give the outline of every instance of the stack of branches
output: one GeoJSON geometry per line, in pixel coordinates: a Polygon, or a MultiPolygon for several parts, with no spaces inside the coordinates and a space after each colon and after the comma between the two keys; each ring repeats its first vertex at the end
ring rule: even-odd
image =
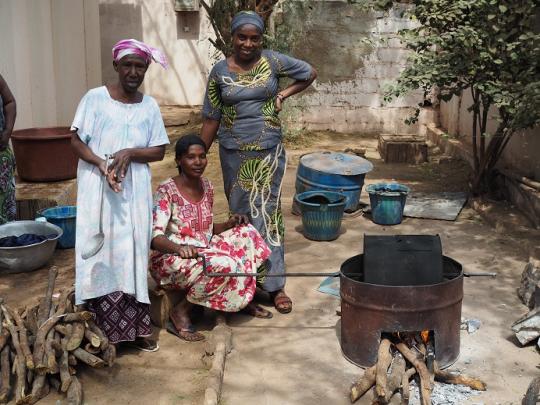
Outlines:
{"type": "Polygon", "coordinates": [[[7,403],[13,396],[16,404],[33,404],[49,394],[51,388],[66,394],[69,404],[81,404],[83,396],[81,383],[76,376],[77,365],[83,363],[96,368],[112,365],[116,357],[115,346],[109,343],[105,335],[94,322],[92,314],[77,307],[74,303],[74,289],[70,288],[61,291],[57,300],[53,300],[53,293],[58,269],[54,266],[49,269],[48,283],[45,296],[40,299],[38,304],[15,310],[0,298],[0,403],[7,403]]]}
{"type": "Polygon", "coordinates": [[[414,377],[419,381],[421,405],[431,405],[431,393],[435,381],[450,384],[460,384],[468,386],[475,390],[486,391],[486,384],[479,379],[461,374],[457,374],[446,371],[440,370],[434,355],[432,340],[425,343],[420,337],[412,336],[403,337],[395,335],[390,338],[382,339],[378,351],[378,358],[376,364],[366,369],[362,378],[357,382],[353,384],[350,390],[350,399],[352,404],[362,397],[367,398],[374,404],[387,404],[396,395],[401,395],[401,405],[409,404],[410,395],[410,382],[414,377]]]}

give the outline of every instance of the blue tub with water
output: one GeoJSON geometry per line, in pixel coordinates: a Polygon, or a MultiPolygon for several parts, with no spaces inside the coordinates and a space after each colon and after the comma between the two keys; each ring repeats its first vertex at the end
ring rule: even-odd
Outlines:
{"type": "Polygon", "coordinates": [[[402,222],[403,214],[407,196],[410,190],[407,186],[397,183],[379,183],[366,186],[366,190],[369,196],[371,209],[372,219],[374,223],[382,225],[395,225],[402,222]]]}
{"type": "Polygon", "coordinates": [[[65,249],[75,247],[76,223],[76,206],[59,206],[45,209],[39,212],[39,216],[44,217],[48,222],[58,226],[63,230],[63,235],[58,241],[58,247],[65,249]]]}
{"type": "MultiPolygon", "coordinates": [[[[373,169],[373,164],[367,160],[358,156],[344,153],[328,152],[315,152],[303,155],[300,159],[295,183],[296,193],[299,194],[308,191],[317,191],[317,190],[340,193],[346,196],[345,212],[355,212],[359,207],[359,203],[361,192],[364,182],[365,175],[373,169]]],[[[294,205],[292,211],[296,211],[294,205]]]]}
{"type": "Polygon", "coordinates": [[[309,191],[295,195],[295,200],[300,209],[302,219],[303,233],[306,238],[317,241],[328,241],[336,239],[339,235],[339,232],[347,199],[346,195],[340,193],[324,191],[309,191]]]}

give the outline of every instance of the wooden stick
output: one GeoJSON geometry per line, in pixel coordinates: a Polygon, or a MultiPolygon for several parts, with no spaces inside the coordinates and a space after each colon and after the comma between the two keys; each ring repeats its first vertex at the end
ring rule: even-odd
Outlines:
{"type": "MultiPolygon", "coordinates": [[[[0,351],[2,350],[7,343],[9,339],[10,335],[9,331],[7,329],[3,329],[0,333],[0,351]]],[[[2,321],[0,319],[0,326],[2,321]]],[[[2,312],[3,311],[0,311],[0,315],[2,312]]]]}
{"type": "Polygon", "coordinates": [[[75,357],[85,363],[95,368],[101,368],[105,366],[105,362],[100,358],[89,353],[83,349],[79,347],[72,352],[75,357]]]}
{"type": "Polygon", "coordinates": [[[72,322],[72,328],[73,326],[72,332],[67,341],[66,347],[68,351],[72,351],[80,346],[84,337],[85,325],[81,322],[72,322]]]}
{"type": "Polygon", "coordinates": [[[11,390],[11,383],[10,379],[11,375],[10,352],[9,346],[5,346],[1,351],[0,356],[1,381],[0,398],[0,403],[7,403],[11,390]]]}
{"type": "Polygon", "coordinates": [[[68,405],[81,405],[83,402],[83,394],[82,387],[79,381],[76,376],[71,376],[72,380],[72,382],[69,387],[67,394],[68,405]]]}
{"type": "Polygon", "coordinates": [[[379,403],[388,403],[391,399],[393,395],[401,386],[403,376],[405,373],[406,364],[405,360],[401,354],[397,353],[395,356],[391,366],[391,371],[389,376],[387,380],[387,384],[385,388],[385,394],[386,394],[384,398],[379,398],[379,403]]]}
{"type": "Polygon", "coordinates": [[[49,315],[55,283],[58,272],[58,268],[55,266],[51,266],[49,269],[48,278],[48,282],[47,286],[46,295],[40,303],[38,314],[38,327],[42,326],[45,321],[49,318],[49,315]]]}
{"type": "Polygon", "coordinates": [[[101,329],[95,324],[95,321],[91,320],[87,322],[87,327],[101,339],[100,349],[104,352],[109,344],[109,343],[108,339],[101,329]]]}
{"type": "Polygon", "coordinates": [[[93,315],[91,312],[87,311],[79,311],[81,312],[70,313],[66,314],[63,318],[63,323],[75,322],[88,321],[93,319],[93,315]]]}
{"type": "Polygon", "coordinates": [[[38,323],[37,317],[38,317],[39,304],[31,307],[27,307],[24,312],[26,313],[20,316],[23,318],[25,325],[27,329],[31,334],[31,335],[35,335],[37,332],[38,327],[37,323],[38,323]]]}
{"type": "Polygon", "coordinates": [[[63,315],[65,311],[66,299],[67,294],[69,291],[65,290],[61,295],[59,301],[59,305],[56,311],[53,316],[49,318],[42,324],[40,326],[37,332],[36,339],[34,343],[34,363],[37,364],[41,362],[43,357],[45,348],[44,341],[50,329],[58,322],[60,315],[63,315]]]}
{"type": "Polygon", "coordinates": [[[401,401],[401,405],[407,405],[409,404],[410,394],[410,390],[409,381],[411,377],[415,374],[416,374],[416,370],[414,367],[410,367],[404,374],[402,378],[401,389],[402,400],[401,401]]]}
{"type": "Polygon", "coordinates": [[[63,336],[67,336],[68,334],[66,325],[65,325],[58,324],[54,326],[55,331],[56,331],[62,335],[63,336]]]}
{"type": "Polygon", "coordinates": [[[84,333],[85,338],[86,338],[91,345],[96,348],[99,348],[101,344],[101,338],[88,327],[86,327],[84,333]]]}
{"type": "Polygon", "coordinates": [[[69,353],[68,358],[68,365],[73,367],[77,365],[78,363],[77,358],[71,353],[69,353]]]}
{"type": "Polygon", "coordinates": [[[406,360],[408,360],[416,369],[420,377],[420,382],[421,404],[424,405],[431,405],[431,387],[430,382],[429,373],[425,364],[416,357],[416,356],[404,343],[400,342],[395,345],[398,350],[402,353],[406,360]]]}
{"type": "Polygon", "coordinates": [[[19,333],[19,340],[22,352],[23,352],[27,368],[31,370],[34,369],[34,364],[31,351],[29,346],[27,332],[26,328],[20,316],[17,311],[15,311],[11,308],[5,304],[6,309],[10,312],[17,326],[19,333]]]}
{"type": "Polygon", "coordinates": [[[382,398],[386,398],[385,388],[387,385],[387,374],[388,368],[392,361],[392,357],[390,352],[390,348],[391,342],[387,339],[383,339],[380,344],[378,350],[378,357],[376,365],[376,383],[375,388],[377,397],[382,398]]]}
{"type": "Polygon", "coordinates": [[[26,397],[26,366],[24,354],[20,345],[18,333],[16,328],[7,309],[3,303],[3,299],[0,299],[0,306],[4,316],[6,323],[11,335],[11,340],[16,352],[15,358],[13,362],[16,376],[15,393],[15,400],[17,404],[26,397]]]}
{"type": "MultiPolygon", "coordinates": [[[[54,329],[50,329],[46,342],[46,350],[45,354],[47,359],[47,370],[49,374],[56,374],[59,372],[59,368],[58,364],[56,360],[57,352],[53,346],[57,343],[54,337],[58,335],[54,329]]],[[[61,355],[61,350],[60,353],[61,355]]]]}
{"type": "Polygon", "coordinates": [[[350,390],[350,398],[352,404],[359,399],[363,395],[375,384],[376,380],[376,365],[375,365],[365,370],[362,378],[358,382],[353,384],[350,390]]]}
{"type": "Polygon", "coordinates": [[[38,375],[34,380],[31,393],[28,398],[26,403],[31,404],[35,403],[49,394],[50,388],[48,383],[46,374],[42,375],[38,375]]]}
{"type": "Polygon", "coordinates": [[[95,347],[89,342],[88,341],[84,347],[84,350],[94,355],[98,355],[102,351],[98,348],[100,347],[95,347]]]}
{"type": "Polygon", "coordinates": [[[102,359],[106,362],[108,367],[112,367],[115,361],[116,357],[116,349],[115,345],[111,344],[109,344],[106,349],[102,352],[102,359]]]}
{"type": "Polygon", "coordinates": [[[60,358],[59,368],[59,372],[61,381],[60,391],[66,393],[72,381],[70,373],[69,374],[68,354],[67,350],[64,349],[60,358]]]}
{"type": "Polygon", "coordinates": [[[449,384],[458,384],[465,385],[475,390],[481,391],[485,391],[487,389],[487,385],[482,381],[480,379],[462,374],[453,374],[449,372],[440,370],[437,362],[435,360],[434,364],[435,374],[435,380],[441,382],[449,384]]]}

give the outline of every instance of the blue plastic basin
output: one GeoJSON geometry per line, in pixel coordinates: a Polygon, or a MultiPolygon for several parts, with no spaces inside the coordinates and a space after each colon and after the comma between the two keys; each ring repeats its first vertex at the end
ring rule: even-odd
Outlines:
{"type": "Polygon", "coordinates": [[[402,222],[404,206],[405,206],[407,194],[409,193],[410,189],[404,185],[396,183],[379,183],[366,186],[366,190],[370,199],[370,203],[373,223],[383,225],[395,225],[402,222]]]}
{"type": "Polygon", "coordinates": [[[75,247],[76,223],[76,206],[59,206],[43,210],[38,214],[45,218],[49,222],[60,227],[63,231],[63,235],[58,241],[58,247],[63,249],[75,247]]]}
{"type": "Polygon", "coordinates": [[[300,208],[303,227],[303,233],[306,238],[318,241],[328,241],[336,239],[338,237],[344,210],[347,200],[347,196],[341,193],[322,191],[309,191],[295,195],[295,200],[300,208]]]}

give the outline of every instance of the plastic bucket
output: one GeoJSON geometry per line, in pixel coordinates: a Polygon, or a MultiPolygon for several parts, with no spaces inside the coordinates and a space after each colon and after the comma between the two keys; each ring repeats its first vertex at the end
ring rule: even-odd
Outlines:
{"type": "Polygon", "coordinates": [[[407,194],[409,193],[410,189],[404,185],[396,183],[379,183],[366,186],[366,190],[370,199],[370,203],[373,223],[383,225],[395,225],[402,222],[404,206],[405,206],[407,194]]]}
{"type": "Polygon", "coordinates": [[[300,209],[303,227],[303,233],[306,238],[317,241],[328,241],[336,239],[338,237],[342,219],[347,200],[347,196],[341,193],[324,191],[309,191],[294,195],[295,199],[300,209]]]}
{"type": "Polygon", "coordinates": [[[60,227],[63,231],[63,235],[58,241],[58,247],[63,249],[75,247],[76,223],[76,206],[59,206],[41,210],[39,215],[45,218],[49,222],[60,227]]]}

